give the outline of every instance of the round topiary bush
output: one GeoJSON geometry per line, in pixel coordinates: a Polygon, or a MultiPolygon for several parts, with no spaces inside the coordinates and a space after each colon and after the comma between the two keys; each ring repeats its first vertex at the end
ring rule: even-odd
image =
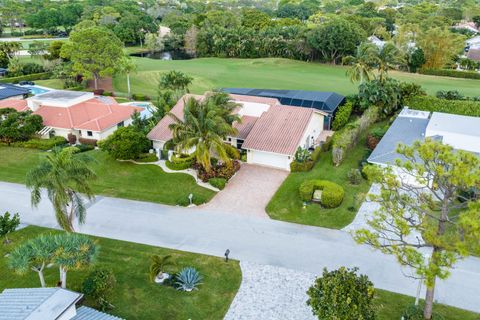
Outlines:
{"type": "Polygon", "coordinates": [[[342,203],[344,196],[344,189],[339,185],[330,181],[324,180],[306,180],[300,185],[299,190],[300,196],[303,201],[312,201],[313,193],[317,190],[322,190],[322,196],[320,202],[324,207],[329,208],[333,208],[337,207],[342,203]]]}

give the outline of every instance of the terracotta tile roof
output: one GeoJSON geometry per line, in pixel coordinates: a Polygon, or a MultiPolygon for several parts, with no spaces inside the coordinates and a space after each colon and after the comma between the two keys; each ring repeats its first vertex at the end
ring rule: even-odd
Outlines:
{"type": "Polygon", "coordinates": [[[286,106],[273,106],[258,119],[243,144],[242,148],[282,154],[293,155],[296,151],[297,147],[312,116],[315,111],[313,108],[309,108],[286,106]]]}
{"type": "MultiPolygon", "coordinates": [[[[129,119],[135,110],[140,112],[144,108],[135,106],[119,105],[113,98],[101,97],[96,97],[91,99],[69,107],[55,107],[44,105],[41,106],[33,113],[42,116],[44,125],[56,128],[72,129],[76,129],[94,131],[102,131],[116,125],[121,122],[129,119]]],[[[15,108],[20,111],[20,108],[28,109],[26,100],[5,100],[0,102],[0,108],[4,108],[10,106],[15,108]]]]}
{"type": "Polygon", "coordinates": [[[18,111],[24,111],[28,110],[27,101],[23,99],[7,99],[5,100],[0,100],[0,109],[3,108],[12,108],[17,110],[18,111]]]}
{"type": "MultiPolygon", "coordinates": [[[[147,136],[150,140],[161,141],[167,141],[172,138],[172,134],[169,128],[170,124],[174,123],[174,119],[166,114],[159,122],[148,134],[147,136]]],[[[185,102],[190,98],[194,98],[200,100],[205,97],[202,95],[187,94],[182,97],[170,111],[170,112],[176,116],[180,119],[183,119],[184,116],[183,113],[185,102]]]]}
{"type": "Polygon", "coordinates": [[[249,116],[242,116],[241,120],[241,124],[237,122],[233,124],[233,127],[236,128],[238,132],[236,136],[239,139],[246,139],[250,132],[254,126],[258,118],[259,117],[249,116]]]}
{"type": "Polygon", "coordinates": [[[468,51],[467,58],[476,61],[480,61],[480,48],[472,48],[468,51]]]}

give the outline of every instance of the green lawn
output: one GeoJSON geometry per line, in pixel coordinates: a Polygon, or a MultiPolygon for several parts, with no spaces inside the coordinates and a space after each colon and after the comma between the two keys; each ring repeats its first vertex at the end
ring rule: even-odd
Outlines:
{"type": "MultiPolygon", "coordinates": [[[[93,189],[98,194],[115,197],[175,205],[188,205],[188,194],[193,193],[193,201],[197,204],[206,202],[214,196],[215,192],[197,185],[190,175],[179,173],[166,173],[159,167],[155,165],[139,165],[127,162],[120,162],[111,158],[104,152],[98,150],[87,153],[96,160],[92,167],[99,178],[93,182],[93,189]]],[[[38,150],[0,146],[0,180],[9,182],[24,183],[27,171],[37,164],[43,152],[39,152],[38,150]]]]}
{"type": "MultiPolygon", "coordinates": [[[[395,320],[400,319],[402,314],[406,309],[408,307],[414,304],[415,298],[391,292],[378,289],[376,289],[377,320],[395,320]]],[[[435,314],[442,316],[444,320],[480,320],[480,314],[444,305],[440,304],[435,304],[433,309],[435,314]]]]}
{"type": "MultiPolygon", "coordinates": [[[[347,175],[351,168],[359,168],[359,163],[366,154],[368,150],[365,144],[365,134],[355,148],[347,153],[349,154],[340,166],[334,168],[331,158],[331,152],[322,153],[319,160],[311,171],[307,172],[299,172],[291,173],[276,192],[267,206],[266,210],[270,217],[274,219],[309,225],[340,229],[352,222],[355,217],[358,210],[359,203],[355,203],[355,194],[366,194],[369,189],[370,185],[365,179],[358,185],[353,185],[348,182],[347,175]],[[299,194],[299,187],[304,180],[319,179],[332,181],[342,186],[345,191],[345,196],[343,202],[339,207],[331,209],[326,209],[315,203],[308,204],[304,210],[299,194]]],[[[380,123],[375,126],[385,125],[380,123]]]]}
{"type": "Polygon", "coordinates": [[[63,81],[59,79],[48,79],[46,80],[36,80],[34,81],[36,85],[44,86],[45,87],[49,88],[62,90],[63,89],[63,81]]]}
{"type": "MultiPolygon", "coordinates": [[[[144,245],[129,242],[93,237],[97,240],[100,250],[95,266],[111,269],[115,274],[117,282],[111,301],[115,308],[107,312],[127,319],[219,319],[223,319],[240,285],[241,279],[241,271],[237,260],[226,263],[220,258],[144,245]],[[176,273],[184,267],[191,266],[197,268],[204,278],[199,290],[188,293],[178,291],[171,287],[162,286],[149,281],[148,274],[150,259],[152,254],[167,255],[172,255],[175,265],[166,270],[172,273],[176,273]]],[[[7,288],[36,287],[40,286],[37,274],[32,271],[23,276],[14,274],[7,266],[7,259],[5,254],[23,241],[45,232],[53,232],[49,229],[30,226],[14,233],[11,237],[13,243],[6,245],[0,244],[0,269],[2,273],[0,280],[0,292],[7,288]]],[[[67,288],[80,292],[82,282],[90,270],[77,271],[73,270],[68,272],[67,288]]],[[[47,286],[55,286],[58,280],[58,269],[54,267],[45,271],[47,286]]],[[[85,304],[90,305],[88,298],[85,304]]]]}
{"type": "MultiPolygon", "coordinates": [[[[241,271],[237,261],[225,262],[219,258],[104,238],[95,237],[101,250],[95,265],[99,267],[111,269],[115,275],[118,282],[111,300],[115,308],[108,313],[128,319],[143,319],[147,320],[166,319],[222,319],[241,284],[241,271]],[[175,265],[166,270],[173,273],[187,266],[194,266],[204,277],[200,290],[189,293],[180,292],[172,288],[153,284],[148,279],[149,257],[154,254],[164,255],[168,254],[172,255],[175,265]]],[[[0,244],[0,269],[2,273],[0,280],[0,292],[6,288],[39,287],[38,276],[32,271],[23,276],[13,273],[7,266],[7,259],[5,255],[16,246],[26,240],[46,232],[60,232],[49,229],[34,226],[30,226],[11,234],[10,239],[14,241],[7,245],[0,244]]],[[[375,302],[377,309],[377,319],[382,320],[399,319],[403,311],[414,302],[415,298],[377,289],[377,296],[375,302]]],[[[442,315],[445,320],[480,320],[480,315],[463,310],[443,305],[435,305],[434,311],[442,315]]],[[[90,270],[73,271],[68,272],[67,288],[80,292],[81,284],[90,270]]],[[[58,280],[58,269],[54,267],[45,271],[47,286],[54,286],[58,280]]],[[[85,303],[91,306],[91,302],[88,298],[85,303]]]]}
{"type": "MultiPolygon", "coordinates": [[[[357,84],[352,84],[345,74],[346,67],[276,58],[254,59],[237,59],[205,58],[189,60],[181,60],[165,61],[146,58],[134,58],[139,71],[131,76],[132,84],[132,92],[146,94],[152,96],[156,94],[157,84],[160,73],[171,70],[180,70],[194,76],[194,81],[191,89],[192,93],[202,93],[213,88],[232,87],[245,87],[283,89],[296,89],[326,91],[334,91],[344,94],[351,94],[357,92],[357,84]]],[[[439,90],[460,90],[464,95],[477,96],[480,80],[461,79],[431,76],[398,72],[391,72],[391,76],[401,80],[415,82],[423,86],[430,94],[434,94],[439,90]]],[[[114,87],[116,91],[127,92],[126,76],[116,76],[114,80],[114,87]]]]}

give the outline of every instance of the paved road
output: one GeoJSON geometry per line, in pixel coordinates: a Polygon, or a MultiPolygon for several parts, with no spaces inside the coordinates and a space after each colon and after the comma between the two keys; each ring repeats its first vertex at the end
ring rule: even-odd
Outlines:
{"type": "MultiPolygon", "coordinates": [[[[324,267],[331,269],[341,266],[359,267],[361,272],[367,274],[378,288],[411,295],[415,295],[417,283],[411,279],[406,278],[403,273],[408,271],[401,269],[393,258],[354,243],[348,233],[341,231],[298,225],[260,218],[232,214],[228,215],[198,209],[194,210],[167,206],[157,204],[103,197],[99,197],[89,208],[86,224],[77,230],[88,234],[218,256],[222,256],[228,247],[231,251],[231,258],[262,264],[272,265],[319,274],[324,267]]],[[[439,281],[436,298],[440,302],[475,311],[480,312],[480,296],[477,291],[480,286],[480,259],[470,258],[459,263],[447,281],[439,281]]],[[[22,222],[49,227],[56,226],[50,203],[46,200],[41,203],[38,210],[32,210],[30,206],[29,193],[25,186],[0,182],[0,212],[7,210],[20,213],[22,222]]]]}

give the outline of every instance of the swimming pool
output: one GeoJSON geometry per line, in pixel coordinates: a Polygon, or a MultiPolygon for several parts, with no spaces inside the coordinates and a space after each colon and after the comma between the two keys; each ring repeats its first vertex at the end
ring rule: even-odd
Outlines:
{"type": "Polygon", "coordinates": [[[27,88],[28,88],[33,95],[36,95],[44,93],[51,91],[51,89],[49,88],[44,87],[36,85],[25,85],[20,87],[27,88]]]}
{"type": "Polygon", "coordinates": [[[154,107],[152,103],[148,102],[142,102],[134,101],[136,102],[125,103],[125,105],[136,106],[144,108],[144,110],[140,112],[141,116],[144,118],[149,118],[151,117],[155,107],[154,107]]]}

